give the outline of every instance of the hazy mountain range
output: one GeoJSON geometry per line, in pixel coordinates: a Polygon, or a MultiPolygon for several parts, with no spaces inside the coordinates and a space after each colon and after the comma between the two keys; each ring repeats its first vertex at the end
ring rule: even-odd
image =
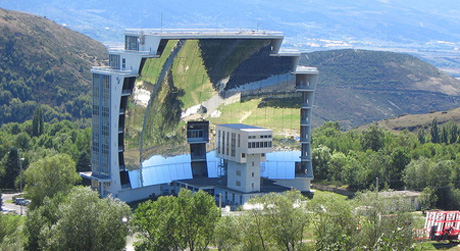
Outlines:
{"type": "Polygon", "coordinates": [[[56,0],[43,1],[36,0],[1,0],[0,7],[15,10],[24,11],[46,17],[100,41],[122,41],[122,30],[126,28],[237,28],[275,30],[285,32],[287,45],[296,45],[306,48],[318,48],[314,46],[340,45],[344,43],[357,48],[364,46],[389,47],[394,46],[426,46],[437,45],[455,47],[460,39],[460,1],[454,0],[293,0],[286,1],[260,0],[245,1],[241,0],[217,1],[162,0],[152,1],[143,0],[131,1],[88,0],[84,1],[56,0]]]}

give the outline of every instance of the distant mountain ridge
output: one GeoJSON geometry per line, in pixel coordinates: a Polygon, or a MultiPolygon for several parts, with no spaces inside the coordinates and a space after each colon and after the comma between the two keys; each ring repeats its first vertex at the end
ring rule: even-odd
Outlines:
{"type": "Polygon", "coordinates": [[[300,64],[318,67],[320,74],[315,96],[313,113],[314,115],[313,122],[318,125],[325,121],[340,121],[345,128],[351,128],[386,118],[396,117],[405,114],[419,114],[434,111],[446,111],[460,106],[460,82],[431,65],[412,56],[404,54],[387,52],[359,50],[345,50],[325,51],[303,54],[300,64]]]}
{"type": "Polygon", "coordinates": [[[460,25],[458,10],[460,10],[460,2],[455,0],[378,0],[374,1],[362,0],[347,1],[339,0],[294,0],[281,2],[273,0],[261,0],[248,1],[240,0],[218,1],[159,0],[154,2],[145,0],[139,0],[135,2],[100,0],[88,0],[83,3],[79,1],[61,0],[40,1],[36,0],[4,0],[0,2],[0,7],[24,11],[47,17],[101,41],[122,41],[121,31],[126,28],[210,28],[214,29],[233,28],[276,30],[284,32],[289,42],[298,43],[305,43],[307,39],[324,39],[332,41],[345,41],[351,44],[355,41],[369,42],[379,46],[410,45],[419,45],[439,41],[456,42],[460,40],[460,33],[455,32],[460,25]]]}
{"type": "Polygon", "coordinates": [[[59,25],[48,19],[25,13],[0,9],[0,124],[8,122],[22,122],[26,119],[30,119],[36,106],[41,104],[45,105],[45,113],[48,120],[53,118],[62,119],[87,118],[91,116],[90,66],[101,64],[106,55],[106,47],[86,36],[59,25]]]}

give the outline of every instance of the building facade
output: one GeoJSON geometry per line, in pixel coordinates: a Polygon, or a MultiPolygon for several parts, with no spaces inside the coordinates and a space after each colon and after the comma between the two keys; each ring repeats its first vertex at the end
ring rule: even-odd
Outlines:
{"type": "Polygon", "coordinates": [[[276,180],[282,186],[298,188],[303,191],[309,191],[312,174],[309,139],[312,103],[318,73],[315,68],[297,67],[300,53],[284,53],[279,51],[284,37],[278,32],[232,30],[212,31],[202,31],[126,30],[123,48],[108,50],[109,58],[108,67],[93,67],[92,172],[81,175],[92,180],[92,186],[99,191],[101,196],[111,195],[126,201],[141,200],[153,194],[157,195],[170,191],[172,181],[192,179],[196,176],[206,176],[206,171],[219,168],[223,164],[207,156],[215,149],[213,145],[217,138],[213,118],[218,117],[221,107],[232,102],[240,102],[241,97],[282,92],[297,92],[302,94],[301,123],[300,128],[302,153],[295,169],[296,181],[276,180]],[[202,130],[210,135],[198,142],[200,136],[192,133],[202,130]],[[206,121],[201,125],[196,121],[206,121]]]}

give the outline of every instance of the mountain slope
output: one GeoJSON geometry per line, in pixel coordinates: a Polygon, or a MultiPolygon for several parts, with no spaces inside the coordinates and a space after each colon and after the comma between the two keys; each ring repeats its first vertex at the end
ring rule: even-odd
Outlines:
{"type": "Polygon", "coordinates": [[[55,23],[45,18],[19,12],[0,9],[0,60],[0,124],[7,122],[21,122],[31,117],[33,109],[39,104],[45,105],[47,119],[58,118],[72,118],[89,117],[91,113],[90,99],[90,83],[91,75],[89,70],[92,65],[101,64],[101,60],[106,57],[106,49],[102,44],[87,37],[55,23]]]}
{"type": "Polygon", "coordinates": [[[414,114],[427,113],[433,111],[444,111],[460,106],[460,82],[440,71],[436,68],[410,55],[395,53],[358,50],[335,50],[309,53],[304,55],[301,60],[301,64],[318,67],[320,74],[314,101],[313,118],[315,124],[318,125],[325,121],[340,121],[345,128],[350,128],[387,118],[395,117],[404,114],[414,114]]]}

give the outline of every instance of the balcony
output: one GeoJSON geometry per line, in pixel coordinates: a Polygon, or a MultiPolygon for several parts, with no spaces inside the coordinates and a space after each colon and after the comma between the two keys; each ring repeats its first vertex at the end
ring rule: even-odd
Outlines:
{"type": "Polygon", "coordinates": [[[309,144],[310,142],[308,137],[300,137],[300,143],[305,144],[309,144]]]}
{"type": "Polygon", "coordinates": [[[121,96],[128,96],[132,94],[131,90],[129,89],[123,89],[122,92],[121,96]]]}
{"type": "Polygon", "coordinates": [[[304,118],[301,118],[300,122],[301,126],[310,126],[310,122],[308,117],[304,118]]]}

